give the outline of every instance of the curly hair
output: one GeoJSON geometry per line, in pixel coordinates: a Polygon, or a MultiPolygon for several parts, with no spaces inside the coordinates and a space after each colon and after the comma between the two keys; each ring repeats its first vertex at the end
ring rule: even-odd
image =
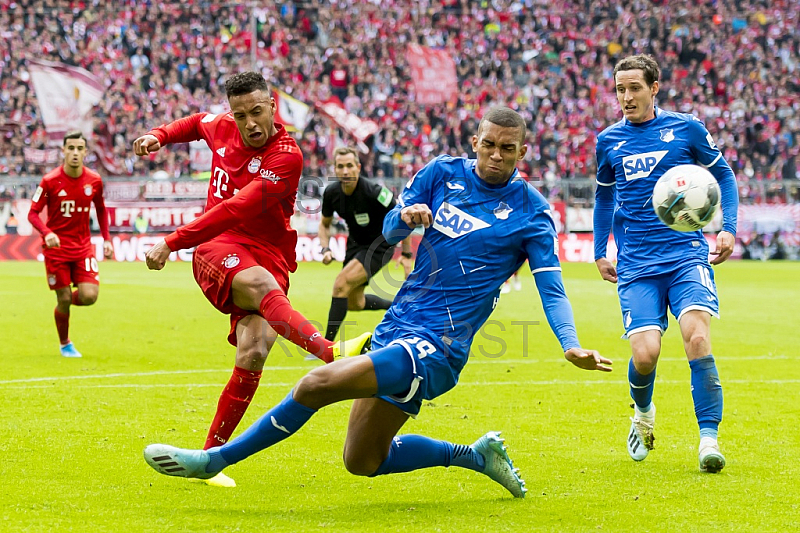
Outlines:
{"type": "Polygon", "coordinates": [[[248,71],[232,75],[225,83],[226,96],[229,98],[233,96],[239,96],[260,90],[270,93],[270,88],[264,77],[259,72],[248,71]]]}

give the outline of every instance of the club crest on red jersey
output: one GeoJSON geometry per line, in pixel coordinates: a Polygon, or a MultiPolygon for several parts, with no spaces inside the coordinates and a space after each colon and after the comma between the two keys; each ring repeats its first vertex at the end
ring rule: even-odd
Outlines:
{"type": "Polygon", "coordinates": [[[86,185],[84,188],[84,192],[86,196],[91,196],[93,192],[93,189],[91,185],[86,185]]]}
{"type": "Polygon", "coordinates": [[[230,269],[235,267],[239,265],[240,261],[240,259],[237,255],[233,254],[226,257],[223,263],[224,267],[230,269]]]}
{"type": "Polygon", "coordinates": [[[261,164],[261,158],[259,157],[254,157],[249,163],[247,169],[250,173],[257,173],[260,168],[261,164]]]}

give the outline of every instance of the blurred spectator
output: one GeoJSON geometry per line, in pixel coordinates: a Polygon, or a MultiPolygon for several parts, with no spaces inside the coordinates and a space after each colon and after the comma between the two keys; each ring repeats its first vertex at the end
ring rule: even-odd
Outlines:
{"type": "MultiPolygon", "coordinates": [[[[593,175],[595,134],[621,117],[610,80],[614,63],[625,54],[652,53],[664,69],[658,103],[665,108],[694,113],[704,121],[740,180],[771,182],[797,178],[800,147],[800,13],[794,0],[730,0],[674,5],[661,0],[622,1],[558,0],[317,0],[271,3],[251,9],[242,3],[165,1],[148,10],[139,1],[0,0],[0,175],[42,175],[46,166],[25,160],[24,148],[45,148],[47,140],[25,63],[33,57],[79,65],[104,78],[108,91],[95,112],[98,137],[104,138],[129,176],[164,169],[170,177],[189,174],[189,146],[179,146],[148,159],[134,158],[129,147],[134,137],[152,126],[204,108],[225,111],[223,82],[230,74],[250,67],[250,44],[257,39],[257,68],[278,87],[309,104],[337,97],[351,113],[376,121],[382,126],[363,171],[368,174],[409,178],[435,153],[470,154],[470,124],[492,105],[505,104],[519,110],[529,122],[531,150],[519,168],[534,180],[543,180],[549,195],[561,194],[560,180],[593,175]],[[456,63],[460,87],[458,102],[426,108],[415,103],[403,50],[409,41],[449,51],[456,63]],[[257,20],[255,36],[250,28],[253,15],[257,20]]],[[[331,174],[322,164],[333,141],[324,121],[314,116],[299,141],[306,155],[306,175],[331,174]]],[[[768,201],[767,187],[743,185],[743,202],[768,201]]]]}

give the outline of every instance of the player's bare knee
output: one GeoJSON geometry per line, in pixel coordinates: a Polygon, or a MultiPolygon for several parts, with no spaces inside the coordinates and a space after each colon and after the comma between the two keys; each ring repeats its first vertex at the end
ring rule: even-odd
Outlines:
{"type": "Polygon", "coordinates": [[[304,405],[316,404],[319,400],[330,387],[332,382],[328,366],[316,368],[304,376],[295,386],[293,396],[295,400],[304,405]]]}
{"type": "Polygon", "coordinates": [[[79,293],[78,298],[82,306],[88,306],[92,305],[97,301],[98,297],[98,292],[83,294],[79,293]]]}
{"type": "Polygon", "coordinates": [[[348,297],[351,290],[350,285],[344,279],[340,279],[340,277],[337,277],[334,283],[333,289],[332,293],[333,297],[339,298],[343,298],[348,297]]]}
{"type": "Polygon", "coordinates": [[[266,343],[256,341],[241,344],[237,347],[236,362],[236,366],[250,370],[260,370],[268,356],[268,349],[266,343]]]}
{"type": "Polygon", "coordinates": [[[640,374],[647,375],[651,373],[656,367],[658,359],[658,349],[654,350],[652,346],[642,345],[644,346],[637,347],[640,349],[634,349],[633,354],[634,365],[636,369],[640,374]]]}
{"type": "Polygon", "coordinates": [[[344,465],[348,472],[354,475],[367,477],[373,475],[378,469],[384,460],[376,455],[372,454],[366,454],[362,452],[355,452],[345,448],[343,455],[344,465]]]}
{"type": "Polygon", "coordinates": [[[688,356],[693,357],[702,357],[710,353],[710,341],[708,333],[704,331],[694,331],[685,342],[685,348],[688,356]]]}
{"type": "Polygon", "coordinates": [[[57,302],[57,306],[60,312],[65,313],[69,312],[69,309],[72,302],[72,295],[69,290],[63,291],[60,290],[56,292],[57,302]]]}

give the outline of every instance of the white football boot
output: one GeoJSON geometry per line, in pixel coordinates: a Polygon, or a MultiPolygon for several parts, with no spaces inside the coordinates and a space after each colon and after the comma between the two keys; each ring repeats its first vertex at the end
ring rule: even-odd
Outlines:
{"type": "Polygon", "coordinates": [[[636,461],[643,461],[648,455],[650,450],[654,450],[654,437],[653,433],[655,417],[655,406],[651,404],[651,409],[644,415],[635,410],[634,417],[631,418],[631,425],[627,440],[627,450],[632,459],[636,461]]]}

